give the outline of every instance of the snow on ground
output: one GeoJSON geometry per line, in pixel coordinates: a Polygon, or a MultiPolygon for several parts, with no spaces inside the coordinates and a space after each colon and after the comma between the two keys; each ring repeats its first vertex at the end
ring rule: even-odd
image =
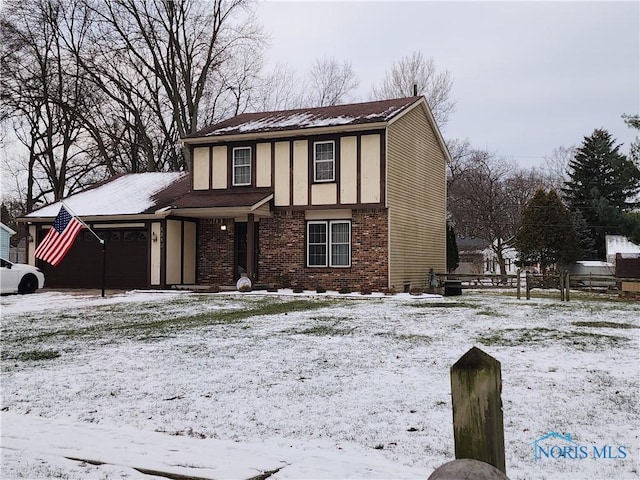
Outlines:
{"type": "Polygon", "coordinates": [[[638,478],[639,468],[639,400],[640,304],[622,301],[535,299],[528,301],[494,293],[465,291],[462,297],[363,296],[317,295],[203,294],[179,292],[127,292],[102,298],[94,295],[43,291],[30,296],[2,296],[2,405],[2,478],[150,478],[134,468],[222,478],[246,478],[282,467],[269,478],[426,478],[438,466],[454,458],[449,367],[474,344],[501,361],[507,474],[512,479],[563,479],[638,478]],[[534,458],[534,441],[550,432],[570,433],[577,444],[602,452],[609,445],[617,458],[534,458]],[[63,457],[105,462],[100,466],[63,457]]]}

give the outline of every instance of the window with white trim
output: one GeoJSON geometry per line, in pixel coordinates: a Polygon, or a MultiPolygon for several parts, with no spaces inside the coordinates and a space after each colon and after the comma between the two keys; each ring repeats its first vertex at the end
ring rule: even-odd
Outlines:
{"type": "Polygon", "coordinates": [[[329,182],[335,180],[335,141],[323,141],[321,142],[314,142],[314,182],[329,182]]]}
{"type": "Polygon", "coordinates": [[[309,221],[307,224],[307,265],[311,267],[351,267],[351,222],[347,220],[335,220],[333,221],[309,221]]]}
{"type": "Polygon", "coordinates": [[[251,185],[251,147],[237,147],[233,149],[233,186],[242,186],[251,185]]]}

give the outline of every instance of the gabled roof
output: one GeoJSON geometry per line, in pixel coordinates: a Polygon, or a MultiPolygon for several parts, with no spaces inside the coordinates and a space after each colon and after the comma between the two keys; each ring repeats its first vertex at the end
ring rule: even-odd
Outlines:
{"type": "Polygon", "coordinates": [[[368,125],[390,121],[414,104],[424,99],[422,96],[332,106],[268,112],[250,113],[241,114],[203,129],[184,138],[185,143],[189,143],[189,139],[203,137],[215,137],[231,135],[264,133],[325,127],[368,125]]]}
{"type": "Polygon", "coordinates": [[[633,253],[640,253],[640,246],[632,242],[627,238],[621,235],[606,235],[606,248],[607,256],[615,257],[616,253],[626,253],[624,254],[633,253]]]}
{"type": "MultiPolygon", "coordinates": [[[[173,201],[189,192],[190,186],[190,179],[187,172],[155,172],[151,173],[124,174],[117,176],[76,194],[72,195],[64,200],[64,204],[77,216],[106,216],[129,215],[152,213],[159,209],[170,205],[173,201]]],[[[24,219],[47,218],[52,218],[56,217],[63,202],[56,202],[31,212],[24,219]]]]}
{"type": "Polygon", "coordinates": [[[485,249],[490,247],[492,245],[489,241],[475,237],[456,237],[456,243],[459,253],[482,253],[485,249]]]}
{"type": "MultiPolygon", "coordinates": [[[[122,218],[130,218],[134,216],[150,218],[155,215],[163,216],[170,215],[198,217],[231,217],[243,214],[253,213],[259,217],[270,214],[268,203],[273,197],[273,188],[244,188],[232,190],[191,191],[191,179],[188,173],[182,172],[125,174],[114,177],[76,194],[64,199],[64,204],[69,211],[83,219],[102,219],[99,217],[122,218]]],[[[59,212],[63,202],[57,202],[31,212],[20,220],[25,221],[34,221],[38,220],[50,222],[59,212]]]]}
{"type": "Polygon", "coordinates": [[[5,231],[7,232],[9,236],[16,234],[16,232],[12,229],[3,223],[0,223],[0,229],[5,231]]]}

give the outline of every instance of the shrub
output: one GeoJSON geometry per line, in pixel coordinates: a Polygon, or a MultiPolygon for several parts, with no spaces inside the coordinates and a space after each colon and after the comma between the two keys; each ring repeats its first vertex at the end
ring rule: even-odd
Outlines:
{"type": "Polygon", "coordinates": [[[347,294],[351,293],[351,291],[350,287],[346,286],[344,286],[340,288],[339,291],[340,294],[347,294]]]}
{"type": "Polygon", "coordinates": [[[293,288],[293,293],[303,293],[304,289],[304,287],[300,285],[295,285],[293,288]]]}
{"type": "Polygon", "coordinates": [[[409,289],[409,293],[412,295],[421,295],[424,293],[422,288],[416,287],[409,289]]]}
{"type": "Polygon", "coordinates": [[[220,286],[218,285],[212,285],[206,290],[210,293],[219,293],[221,290],[220,286]]]}
{"type": "Polygon", "coordinates": [[[367,285],[363,285],[362,287],[361,285],[360,293],[363,295],[369,295],[373,292],[372,291],[371,287],[367,285]]]}
{"type": "Polygon", "coordinates": [[[390,288],[384,289],[383,292],[384,295],[388,295],[389,296],[394,295],[397,293],[395,289],[392,287],[390,288]]]}
{"type": "Polygon", "coordinates": [[[326,289],[323,286],[319,285],[316,288],[316,292],[320,294],[321,293],[326,293],[326,289]]]}

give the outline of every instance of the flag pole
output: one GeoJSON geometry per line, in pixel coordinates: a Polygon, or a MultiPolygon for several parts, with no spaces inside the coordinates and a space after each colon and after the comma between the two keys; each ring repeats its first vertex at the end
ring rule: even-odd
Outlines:
{"type": "Polygon", "coordinates": [[[86,228],[95,236],[102,246],[102,254],[103,258],[102,267],[102,279],[101,296],[105,297],[106,270],[106,244],[103,238],[102,238],[88,225],[67,205],[62,201],[61,202],[62,206],[86,228]]]}

